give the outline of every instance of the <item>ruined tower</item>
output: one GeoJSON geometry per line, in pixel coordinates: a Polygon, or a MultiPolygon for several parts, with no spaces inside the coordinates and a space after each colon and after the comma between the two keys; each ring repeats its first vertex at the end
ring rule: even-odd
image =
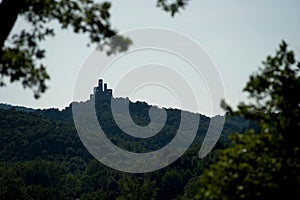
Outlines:
{"type": "Polygon", "coordinates": [[[100,79],[98,81],[98,86],[96,87],[94,87],[94,94],[92,94],[90,95],[90,99],[96,98],[94,99],[97,101],[110,100],[112,96],[112,89],[108,89],[107,84],[108,83],[104,83],[104,89],[103,86],[103,81],[104,80],[100,79]]]}

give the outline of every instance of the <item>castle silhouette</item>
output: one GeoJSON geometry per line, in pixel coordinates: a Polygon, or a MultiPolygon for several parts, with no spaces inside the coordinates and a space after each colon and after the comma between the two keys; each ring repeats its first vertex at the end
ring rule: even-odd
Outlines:
{"type": "Polygon", "coordinates": [[[96,87],[94,87],[94,94],[91,94],[90,96],[90,100],[94,99],[94,97],[96,101],[100,100],[101,101],[106,100],[110,100],[112,96],[112,89],[108,89],[107,87],[107,83],[104,83],[104,89],[103,86],[103,81],[104,80],[100,79],[98,81],[98,86],[96,87]]]}

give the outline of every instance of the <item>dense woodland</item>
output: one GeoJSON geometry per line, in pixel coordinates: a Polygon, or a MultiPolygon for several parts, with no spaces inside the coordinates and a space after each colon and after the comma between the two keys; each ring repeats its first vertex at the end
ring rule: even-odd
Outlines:
{"type": "MultiPolygon", "coordinates": [[[[81,106],[83,114],[88,117],[90,113],[83,108],[91,102],[73,103],[62,111],[55,109],[37,110],[0,104],[0,173],[0,199],[124,199],[128,200],[143,199],[182,199],[224,200],[281,199],[300,199],[300,147],[299,143],[300,121],[300,96],[296,95],[300,89],[300,62],[296,61],[293,51],[288,50],[287,45],[283,40],[274,56],[268,56],[263,63],[264,67],[251,76],[244,89],[249,95],[249,102],[239,104],[235,112],[224,100],[220,105],[227,111],[225,124],[221,136],[211,152],[204,159],[199,159],[198,152],[208,128],[211,118],[201,115],[197,135],[192,145],[184,155],[167,167],[150,173],[136,174],[125,173],[106,167],[91,156],[83,146],[75,129],[72,118],[72,106],[81,106]]],[[[181,113],[175,109],[166,109],[167,117],[166,123],[158,134],[143,141],[124,134],[116,125],[109,109],[109,102],[99,102],[94,104],[98,121],[103,124],[108,138],[116,145],[133,152],[145,152],[160,148],[169,142],[174,136],[174,131],[177,129],[181,113]]],[[[150,106],[143,102],[129,103],[130,114],[134,122],[142,126],[147,125],[151,121],[148,113],[150,106]]]]}
{"type": "MultiPolygon", "coordinates": [[[[0,111],[0,156],[1,162],[0,167],[1,174],[0,179],[0,199],[121,199],[180,199],[184,192],[185,188],[189,186],[189,182],[201,174],[204,169],[214,162],[216,152],[228,146],[228,135],[233,132],[240,132],[249,127],[249,122],[237,117],[227,119],[221,138],[211,153],[203,159],[198,159],[198,152],[207,130],[210,118],[199,114],[200,120],[198,132],[194,142],[185,155],[166,168],[154,172],[143,174],[130,174],[117,171],[107,167],[94,159],[84,147],[80,140],[73,123],[71,105],[62,111],[56,109],[36,110],[2,104],[0,111]]],[[[108,136],[116,145],[134,152],[144,152],[155,149],[159,149],[171,140],[176,132],[180,117],[180,110],[167,109],[168,118],[164,130],[155,137],[151,137],[148,141],[134,140],[121,132],[114,123],[111,115],[107,109],[107,102],[103,102],[97,108],[99,118],[105,122],[108,136]]],[[[151,107],[144,102],[130,103],[131,116],[136,123],[142,125],[149,123],[148,109],[151,107]]]]}
{"type": "MultiPolygon", "coordinates": [[[[4,104],[0,104],[0,199],[101,199],[133,200],[138,199],[174,199],[231,200],[300,199],[300,147],[299,143],[300,121],[300,66],[293,51],[289,50],[286,42],[282,41],[274,55],[268,56],[257,73],[252,74],[244,89],[248,96],[247,101],[239,104],[235,111],[224,101],[221,106],[231,114],[226,116],[226,122],[221,136],[214,148],[204,159],[198,159],[198,152],[211,119],[201,115],[197,136],[188,151],[179,159],[168,167],[155,172],[140,174],[130,174],[117,171],[105,166],[93,158],[82,145],[73,123],[71,105],[62,111],[56,109],[38,110],[4,104]]],[[[41,47],[41,43],[49,37],[54,36],[56,31],[51,25],[56,21],[62,29],[69,29],[78,34],[85,34],[89,37],[88,45],[95,44],[109,55],[115,53],[126,51],[132,42],[129,38],[111,37],[118,32],[110,24],[111,2],[107,1],[101,2],[90,0],[57,1],[2,0],[0,4],[0,18],[5,20],[0,21],[0,88],[8,83],[19,82],[24,87],[32,90],[36,99],[49,88],[45,81],[50,79],[42,59],[46,56],[46,50],[41,47]],[[27,23],[28,27],[15,34],[10,34],[18,17],[23,17],[27,23]]],[[[145,152],[161,148],[173,138],[180,119],[179,110],[167,109],[167,122],[162,130],[157,136],[143,140],[133,138],[123,133],[114,123],[107,103],[97,105],[97,118],[103,122],[107,135],[113,143],[125,149],[135,152],[145,152]]],[[[149,123],[148,105],[140,102],[131,104],[131,116],[136,123],[143,126],[149,123]]],[[[190,0],[156,0],[156,5],[173,16],[184,8],[190,0]]],[[[282,29],[289,29],[285,25],[282,29]]],[[[280,23],[275,24],[280,28],[280,23]]]]}

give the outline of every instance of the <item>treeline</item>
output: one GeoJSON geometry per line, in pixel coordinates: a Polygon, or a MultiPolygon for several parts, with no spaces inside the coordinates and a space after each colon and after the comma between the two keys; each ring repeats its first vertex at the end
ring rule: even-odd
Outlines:
{"type": "MultiPolygon", "coordinates": [[[[0,178],[1,189],[0,194],[0,199],[178,199],[183,195],[184,189],[190,181],[201,174],[209,165],[215,161],[215,155],[218,150],[228,146],[227,137],[229,133],[235,132],[248,128],[249,124],[240,118],[228,120],[224,128],[222,136],[215,148],[205,159],[198,159],[198,152],[210,121],[208,117],[202,116],[196,139],[185,155],[166,168],[154,172],[143,174],[132,174],[124,173],[108,168],[92,157],[82,144],[78,136],[72,120],[71,106],[62,111],[54,109],[29,111],[18,111],[12,108],[6,109],[0,109],[0,169],[1,173],[0,178]]],[[[106,109],[108,105],[104,104],[97,108],[98,116],[107,125],[106,129],[111,140],[120,147],[139,152],[160,148],[167,143],[174,137],[173,133],[180,119],[179,110],[167,109],[168,117],[164,132],[146,142],[137,139],[134,141],[118,129],[112,121],[112,117],[106,109]]],[[[131,114],[134,121],[138,124],[144,125],[149,123],[149,105],[139,102],[131,105],[131,114]]]]}

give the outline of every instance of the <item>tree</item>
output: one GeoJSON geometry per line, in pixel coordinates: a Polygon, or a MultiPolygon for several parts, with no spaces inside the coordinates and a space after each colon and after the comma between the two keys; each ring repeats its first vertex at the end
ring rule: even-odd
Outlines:
{"type": "MultiPolygon", "coordinates": [[[[259,133],[249,130],[242,134],[235,134],[231,136],[232,146],[220,152],[218,156],[218,161],[202,174],[192,186],[194,188],[196,183],[198,187],[197,191],[193,196],[194,199],[268,199],[280,198],[300,199],[300,149],[297,136],[300,132],[300,96],[296,94],[300,91],[300,63],[295,61],[294,52],[287,49],[287,45],[283,40],[274,56],[270,56],[263,62],[264,68],[260,68],[258,73],[251,75],[249,80],[244,90],[249,93],[250,102],[240,104],[237,111],[232,113],[256,121],[260,128],[259,133]]],[[[231,110],[230,107],[223,102],[223,106],[231,110]]],[[[191,196],[186,193],[185,197],[191,196]]],[[[192,189],[188,191],[196,191],[192,189]]]]}
{"type": "Polygon", "coordinates": [[[0,172],[1,170],[0,179],[0,189],[1,187],[0,194],[0,199],[14,200],[15,199],[30,199],[26,193],[25,186],[24,182],[19,178],[15,170],[15,168],[9,165],[5,166],[6,165],[3,166],[1,162],[0,164],[0,172]]]}
{"type": "Polygon", "coordinates": [[[141,199],[146,200],[153,200],[157,198],[157,192],[158,188],[155,187],[155,181],[152,181],[147,178],[142,179],[137,177],[125,175],[119,182],[120,192],[120,196],[116,199],[119,200],[126,200],[128,199],[133,200],[137,200],[141,199]]]}
{"type": "MultiPolygon", "coordinates": [[[[42,64],[37,65],[37,61],[45,58],[45,50],[39,47],[39,43],[44,40],[49,36],[55,36],[55,30],[50,26],[50,22],[56,21],[60,24],[62,29],[70,27],[78,34],[85,33],[89,35],[90,43],[97,43],[100,49],[106,48],[108,54],[125,51],[131,43],[130,39],[117,36],[113,37],[118,32],[110,26],[110,14],[109,10],[111,6],[111,2],[105,1],[98,3],[92,0],[3,0],[0,4],[0,19],[6,19],[0,21],[1,30],[0,33],[0,87],[5,85],[4,77],[8,77],[11,82],[20,81],[24,88],[29,88],[33,89],[35,98],[38,98],[47,88],[46,81],[50,78],[46,71],[46,67],[42,64]],[[24,17],[31,27],[31,29],[21,31],[20,33],[13,35],[9,42],[8,37],[19,15],[24,17]]],[[[177,0],[171,3],[166,0],[157,0],[157,6],[162,8],[173,15],[186,6],[188,0],[177,0]]]]}

